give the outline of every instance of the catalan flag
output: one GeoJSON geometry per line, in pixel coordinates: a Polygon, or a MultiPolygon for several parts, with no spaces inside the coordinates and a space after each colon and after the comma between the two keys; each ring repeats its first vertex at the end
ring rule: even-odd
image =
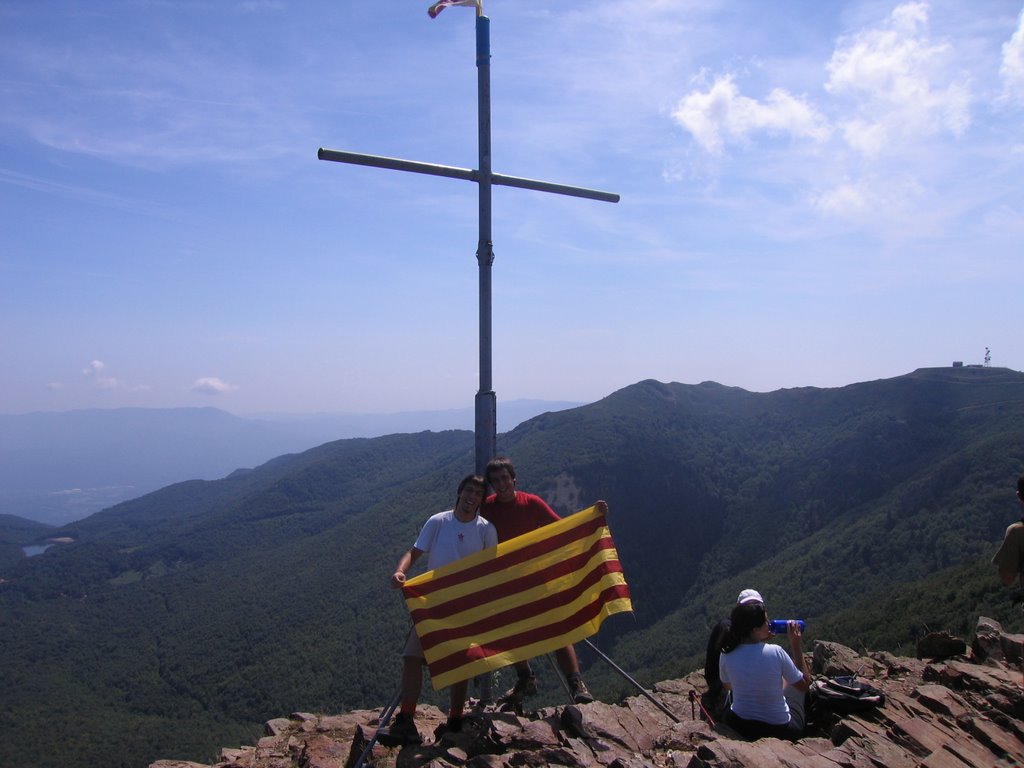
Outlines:
{"type": "Polygon", "coordinates": [[[403,594],[424,650],[434,688],[438,690],[465,679],[561,648],[595,634],[606,616],[632,609],[630,594],[604,515],[593,507],[410,580],[403,587],[403,594]]]}
{"type": "Polygon", "coordinates": [[[481,0],[440,0],[432,4],[428,9],[428,14],[433,20],[443,10],[448,7],[455,6],[469,6],[476,7],[479,16],[482,12],[481,0]]]}

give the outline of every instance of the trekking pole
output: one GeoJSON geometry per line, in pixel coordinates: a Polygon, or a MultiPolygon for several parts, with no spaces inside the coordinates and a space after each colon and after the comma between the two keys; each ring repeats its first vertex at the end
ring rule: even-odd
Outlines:
{"type": "MultiPolygon", "coordinates": [[[[377,741],[380,731],[389,723],[394,711],[398,708],[402,695],[402,687],[400,683],[398,692],[379,718],[376,730],[357,760],[353,765],[353,768],[363,768],[366,758],[371,752],[377,741]]],[[[403,643],[403,649],[414,629],[414,624],[408,630],[405,641],[403,643]]]]}
{"type": "Polygon", "coordinates": [[[363,768],[366,758],[371,752],[376,743],[379,733],[382,728],[386,727],[399,703],[401,698],[401,686],[398,692],[380,717],[377,728],[352,768],[363,768]]]}
{"type": "Polygon", "coordinates": [[[551,653],[546,654],[547,659],[566,693],[569,698],[570,705],[571,704],[575,703],[572,692],[566,679],[565,679],[556,665],[551,653]]]}
{"type": "Polygon", "coordinates": [[[691,689],[689,693],[689,699],[691,703],[691,715],[692,719],[696,719],[694,706],[698,707],[712,728],[714,728],[716,724],[712,716],[701,700],[695,689],[691,689]]]}
{"type": "Polygon", "coordinates": [[[620,667],[609,657],[601,651],[586,637],[583,641],[626,680],[634,686],[641,694],[672,719],[676,723],[682,722],[675,714],[646,690],[643,686],[620,667]]]}

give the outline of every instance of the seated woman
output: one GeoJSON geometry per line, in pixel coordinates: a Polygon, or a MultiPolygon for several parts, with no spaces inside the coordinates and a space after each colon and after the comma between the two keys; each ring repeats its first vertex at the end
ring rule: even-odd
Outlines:
{"type": "Polygon", "coordinates": [[[724,641],[719,663],[722,685],[732,693],[732,705],[724,721],[747,739],[756,739],[768,736],[792,740],[798,739],[804,731],[804,697],[810,681],[802,650],[801,631],[796,621],[789,621],[788,634],[793,659],[780,647],[766,642],[772,635],[764,605],[759,603],[738,604],[731,612],[731,626],[724,641]]]}

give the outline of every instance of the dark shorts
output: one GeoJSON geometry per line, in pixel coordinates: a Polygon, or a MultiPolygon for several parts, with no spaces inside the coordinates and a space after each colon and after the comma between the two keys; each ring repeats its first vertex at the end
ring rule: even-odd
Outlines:
{"type": "Polygon", "coordinates": [[[402,653],[403,658],[408,656],[423,659],[424,655],[423,649],[417,634],[415,631],[410,631],[407,638],[405,646],[402,653]]]}
{"type": "Polygon", "coordinates": [[[743,718],[738,715],[730,709],[727,712],[724,720],[727,725],[736,731],[746,739],[753,741],[762,738],[771,737],[793,741],[798,740],[803,734],[803,727],[792,719],[786,724],[772,724],[761,721],[743,718]]]}
{"type": "Polygon", "coordinates": [[[772,737],[794,741],[803,736],[805,728],[806,694],[797,690],[793,685],[788,685],[784,688],[784,692],[790,712],[790,721],[785,724],[772,724],[757,720],[742,718],[730,709],[726,713],[725,722],[745,738],[751,740],[767,737],[772,737]]]}

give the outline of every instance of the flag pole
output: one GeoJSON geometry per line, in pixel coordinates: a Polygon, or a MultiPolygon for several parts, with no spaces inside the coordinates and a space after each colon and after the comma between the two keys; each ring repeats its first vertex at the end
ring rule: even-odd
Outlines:
{"type": "Polygon", "coordinates": [[[676,723],[682,722],[670,709],[658,700],[639,683],[592,643],[588,637],[582,640],[617,672],[630,683],[645,697],[676,723]]]}

